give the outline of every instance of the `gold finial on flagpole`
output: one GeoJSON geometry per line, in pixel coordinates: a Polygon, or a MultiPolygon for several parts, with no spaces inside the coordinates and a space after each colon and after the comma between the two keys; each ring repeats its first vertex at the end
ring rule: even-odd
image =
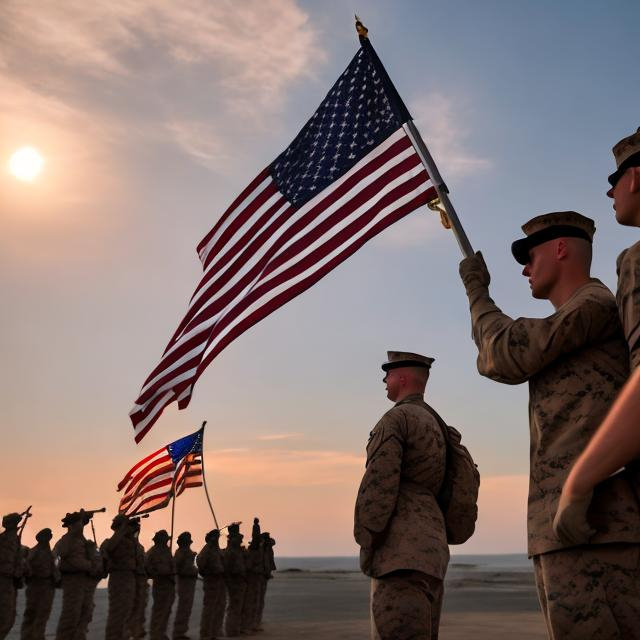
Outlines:
{"type": "Polygon", "coordinates": [[[451,224],[447,214],[439,198],[435,198],[427,204],[427,205],[430,210],[438,212],[440,215],[440,219],[442,226],[446,229],[451,229],[451,224]]]}
{"type": "Polygon", "coordinates": [[[368,38],[368,30],[363,24],[359,17],[355,13],[355,25],[357,33],[360,38],[368,38]]]}

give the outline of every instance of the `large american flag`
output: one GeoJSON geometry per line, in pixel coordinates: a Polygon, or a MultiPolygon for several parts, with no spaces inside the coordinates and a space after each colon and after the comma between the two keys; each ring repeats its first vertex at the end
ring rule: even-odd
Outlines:
{"type": "Polygon", "coordinates": [[[314,114],[287,149],[243,190],[197,247],[204,273],[191,299],[188,311],[170,340],[161,359],[146,380],[130,414],[138,443],[172,401],[182,409],[188,405],[196,382],[215,357],[237,337],[272,312],[313,285],[382,230],[436,197],[435,189],[402,125],[411,118],[368,40],[361,38],[361,47],[314,114]]]}
{"type": "Polygon", "coordinates": [[[167,506],[173,496],[178,496],[187,488],[202,486],[203,482],[202,457],[203,437],[203,428],[199,431],[175,441],[144,458],[130,469],[118,486],[118,491],[125,490],[119,506],[119,513],[131,516],[142,514],[167,506]]]}

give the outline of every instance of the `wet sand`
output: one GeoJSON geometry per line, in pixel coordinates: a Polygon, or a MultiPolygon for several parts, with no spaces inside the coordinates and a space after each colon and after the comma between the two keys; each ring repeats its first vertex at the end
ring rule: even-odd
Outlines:
{"type": "MultiPolygon", "coordinates": [[[[365,640],[369,634],[368,613],[369,580],[358,572],[344,571],[303,571],[289,570],[276,573],[268,588],[264,620],[264,631],[255,636],[272,640],[365,640]]],[[[472,566],[451,565],[447,579],[445,600],[440,636],[442,640],[496,640],[516,637],[520,640],[544,640],[546,634],[536,597],[532,573],[528,571],[484,571],[472,566]]],[[[90,640],[103,639],[106,616],[107,593],[105,589],[98,589],[96,597],[96,607],[89,635],[90,640]]],[[[192,616],[191,638],[197,638],[202,595],[198,591],[192,616]]],[[[57,592],[53,615],[47,630],[47,637],[53,637],[62,594],[57,592]]],[[[19,638],[20,616],[8,638],[12,640],[19,638]]],[[[22,591],[17,605],[20,615],[23,607],[22,591]]]]}

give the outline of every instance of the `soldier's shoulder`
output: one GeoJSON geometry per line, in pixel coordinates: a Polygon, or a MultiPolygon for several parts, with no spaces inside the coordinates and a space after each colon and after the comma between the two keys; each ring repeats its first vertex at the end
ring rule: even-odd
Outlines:
{"type": "Polygon", "coordinates": [[[619,275],[622,268],[627,265],[634,264],[640,261],[640,240],[620,253],[617,259],[616,266],[619,275]]]}
{"type": "Polygon", "coordinates": [[[612,291],[603,283],[599,280],[593,278],[590,282],[580,288],[576,294],[566,303],[555,313],[561,315],[578,311],[589,314],[606,312],[612,310],[617,313],[615,297],[612,291]]]}

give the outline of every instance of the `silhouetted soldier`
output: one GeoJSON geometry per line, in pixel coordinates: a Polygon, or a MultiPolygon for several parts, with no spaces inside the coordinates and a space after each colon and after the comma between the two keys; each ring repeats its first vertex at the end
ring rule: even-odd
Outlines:
{"type": "Polygon", "coordinates": [[[16,586],[15,581],[21,577],[20,544],[18,528],[22,518],[19,513],[11,513],[3,517],[2,524],[5,530],[0,535],[0,639],[5,639],[15,622],[16,610],[16,586]]]}
{"type": "Polygon", "coordinates": [[[241,629],[244,632],[249,632],[257,629],[259,625],[257,617],[261,595],[261,578],[263,574],[263,555],[260,548],[260,535],[252,539],[245,554],[247,577],[247,586],[243,605],[241,629]]]}
{"type": "Polygon", "coordinates": [[[145,550],[143,546],[139,541],[139,535],[141,527],[139,519],[132,519],[131,524],[134,533],[134,537],[136,545],[135,568],[135,594],[133,607],[128,626],[130,637],[136,640],[142,638],[146,635],[145,626],[145,620],[148,597],[148,578],[145,566],[145,550]]]}
{"type": "Polygon", "coordinates": [[[190,532],[183,532],[178,536],[177,541],[178,548],[175,553],[174,559],[177,577],[177,595],[178,599],[173,631],[173,640],[183,640],[189,638],[188,634],[189,622],[193,605],[198,569],[194,563],[196,552],[191,550],[192,539],[190,532]]]}
{"type": "Polygon", "coordinates": [[[258,517],[255,517],[253,523],[252,530],[252,534],[251,541],[257,541],[259,544],[261,537],[261,533],[260,522],[258,517]]]}
{"type": "Polygon", "coordinates": [[[56,640],[68,640],[74,637],[79,627],[86,591],[88,587],[88,574],[92,567],[87,554],[86,540],[83,534],[84,526],[90,521],[90,516],[81,511],[66,514],[62,521],[62,526],[69,529],[56,544],[54,548],[54,556],[59,559],[58,565],[60,570],[63,595],[62,608],[58,622],[56,634],[56,640]]]}
{"type": "Polygon", "coordinates": [[[224,626],[226,637],[236,637],[240,632],[242,611],[246,587],[245,549],[241,545],[243,537],[239,532],[239,524],[231,524],[228,528],[227,545],[223,555],[225,585],[227,593],[227,603],[224,626]]]}
{"type": "Polygon", "coordinates": [[[80,619],[77,632],[73,640],[86,640],[89,626],[93,618],[93,614],[95,606],[94,599],[97,586],[100,581],[107,577],[102,556],[96,544],[93,540],[87,540],[86,545],[86,551],[91,567],[88,573],[80,619]]]}
{"type": "Polygon", "coordinates": [[[37,543],[29,552],[27,562],[26,593],[26,604],[21,627],[21,640],[44,640],[46,625],[50,615],[55,594],[56,585],[59,581],[59,571],[55,565],[54,556],[50,546],[52,535],[51,529],[44,528],[35,535],[37,543]]]}
{"type": "Polygon", "coordinates": [[[135,530],[129,518],[122,514],[118,514],[112,520],[111,529],[115,532],[112,536],[104,541],[101,546],[101,551],[109,577],[108,588],[108,611],[105,635],[106,640],[122,640],[125,636],[133,609],[135,594],[136,545],[134,537],[135,530]]]}
{"type": "Polygon", "coordinates": [[[175,566],[168,544],[170,537],[166,530],[159,530],[153,537],[154,545],[147,551],[145,564],[148,574],[152,580],[152,597],[153,601],[150,625],[150,640],[167,640],[166,632],[171,609],[175,596],[175,566]]]}
{"type": "Polygon", "coordinates": [[[226,592],[224,578],[223,554],[219,547],[220,532],[217,528],[207,533],[205,538],[206,544],[198,555],[196,560],[200,575],[203,577],[203,603],[200,626],[200,640],[214,640],[221,629],[224,616],[226,592]]]}
{"type": "Polygon", "coordinates": [[[269,532],[263,532],[261,535],[260,553],[262,562],[262,572],[260,575],[260,588],[257,612],[256,615],[256,630],[261,630],[261,626],[263,614],[268,580],[273,578],[272,572],[276,570],[273,548],[275,545],[275,539],[272,539],[269,532]]]}

